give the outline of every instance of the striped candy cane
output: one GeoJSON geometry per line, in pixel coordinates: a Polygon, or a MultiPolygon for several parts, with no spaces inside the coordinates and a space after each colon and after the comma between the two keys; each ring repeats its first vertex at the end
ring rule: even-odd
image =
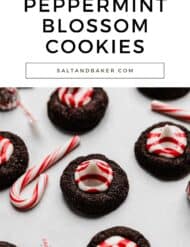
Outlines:
{"type": "Polygon", "coordinates": [[[10,200],[13,205],[17,208],[24,210],[27,210],[36,206],[41,199],[44,193],[47,186],[48,180],[48,175],[44,173],[46,170],[52,166],[61,159],[78,146],[80,142],[80,140],[79,136],[75,136],[62,148],[58,148],[53,152],[47,156],[41,164],[40,166],[34,166],[27,170],[28,171],[15,182],[10,190],[10,200]],[[39,179],[36,184],[32,193],[32,195],[27,198],[22,198],[21,193],[26,186],[31,182],[37,178],[38,177],[39,177],[39,179]]]}
{"type": "Polygon", "coordinates": [[[21,102],[19,93],[17,89],[18,88],[13,88],[7,87],[9,88],[2,88],[3,92],[10,93],[8,94],[12,95],[12,100],[8,102],[0,103],[0,109],[5,110],[12,110],[18,107],[22,110],[28,119],[31,124],[34,125],[36,123],[36,119],[33,116],[27,109],[25,105],[21,102]]]}
{"type": "Polygon", "coordinates": [[[17,106],[21,108],[19,109],[23,109],[22,110],[27,118],[28,118],[29,122],[33,125],[35,125],[37,121],[36,120],[32,114],[28,110],[21,101],[17,101],[17,106]]]}
{"type": "Polygon", "coordinates": [[[45,238],[42,239],[42,243],[41,247],[50,247],[49,242],[49,241],[45,238]]]}
{"type": "Polygon", "coordinates": [[[171,106],[162,102],[155,100],[151,102],[151,109],[154,111],[158,112],[162,114],[168,115],[177,119],[184,121],[190,121],[190,111],[187,111],[183,109],[171,106]]]}

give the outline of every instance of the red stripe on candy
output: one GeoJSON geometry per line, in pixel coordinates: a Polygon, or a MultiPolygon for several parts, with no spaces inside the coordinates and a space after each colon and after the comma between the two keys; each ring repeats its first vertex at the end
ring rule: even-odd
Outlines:
{"type": "Polygon", "coordinates": [[[169,125],[164,125],[166,126],[156,128],[154,129],[149,133],[147,135],[146,149],[151,153],[167,157],[174,158],[179,156],[182,155],[186,147],[187,143],[186,137],[186,133],[179,128],[180,127],[169,125]],[[163,145],[166,144],[168,145],[163,145]]]}
{"type": "Polygon", "coordinates": [[[11,150],[8,149],[12,149],[10,148],[12,148],[13,151],[13,149],[12,145],[13,146],[10,140],[2,136],[0,136],[0,165],[1,165],[7,162],[9,159],[12,153],[10,152],[11,150]],[[8,150],[10,151],[9,152],[8,151],[8,150]]]}
{"type": "Polygon", "coordinates": [[[165,137],[163,138],[162,138],[158,140],[153,143],[149,144],[147,144],[147,149],[149,149],[153,146],[164,143],[169,142],[175,144],[179,146],[183,149],[185,149],[185,145],[181,143],[176,139],[172,137],[165,137]]]}
{"type": "Polygon", "coordinates": [[[81,190],[91,193],[94,193],[104,191],[108,189],[110,185],[113,178],[113,173],[112,169],[109,164],[104,161],[93,159],[95,160],[88,160],[83,162],[76,168],[75,173],[75,181],[78,185],[81,190]],[[96,180],[98,183],[94,184],[96,180]]]}
{"type": "Polygon", "coordinates": [[[12,204],[16,207],[20,209],[26,210],[31,208],[37,205],[37,204],[41,199],[44,193],[47,186],[48,180],[48,175],[44,173],[45,170],[52,166],[79,145],[80,140],[79,136],[74,136],[69,142],[65,144],[63,148],[58,148],[53,152],[47,156],[41,164],[40,166],[34,166],[26,171],[27,172],[23,175],[15,182],[10,190],[10,199],[12,204]],[[32,181],[38,177],[39,175],[39,179],[36,184],[31,195],[27,198],[22,199],[21,194],[25,187],[32,181]]]}
{"type": "Polygon", "coordinates": [[[80,183],[78,182],[92,179],[100,181],[104,183],[108,182],[106,181],[108,180],[104,177],[100,175],[96,174],[86,174],[88,175],[81,176],[80,179],[79,179],[75,182],[80,183]]]}
{"type": "Polygon", "coordinates": [[[115,246],[120,247],[129,247],[132,243],[133,245],[133,247],[138,247],[137,244],[136,244],[132,241],[128,239],[122,239],[118,241],[119,242],[113,244],[113,245],[109,243],[109,239],[108,239],[104,241],[97,246],[100,247],[114,247],[112,246],[117,247],[115,246]]]}
{"type": "Polygon", "coordinates": [[[158,112],[162,114],[165,114],[178,119],[186,121],[190,121],[190,112],[188,111],[177,107],[171,106],[162,102],[155,100],[153,101],[152,101],[151,105],[151,109],[154,111],[158,112]]]}
{"type": "Polygon", "coordinates": [[[158,154],[167,154],[171,155],[175,157],[177,157],[181,155],[181,153],[180,153],[175,150],[167,148],[163,149],[158,149],[153,151],[153,153],[158,154]]]}
{"type": "Polygon", "coordinates": [[[80,94],[80,90],[82,90],[82,88],[58,88],[58,94],[59,98],[62,103],[72,107],[81,107],[87,103],[89,102],[87,100],[91,101],[90,100],[92,99],[94,91],[93,88],[88,88],[83,91],[81,91],[81,95],[77,95],[80,94]]]}

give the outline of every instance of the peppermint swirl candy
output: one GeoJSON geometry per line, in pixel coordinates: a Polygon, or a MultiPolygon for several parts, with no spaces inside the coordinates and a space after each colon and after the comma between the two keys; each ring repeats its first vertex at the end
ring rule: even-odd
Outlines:
{"type": "Polygon", "coordinates": [[[187,145],[187,140],[186,133],[178,127],[173,125],[165,125],[165,126],[153,129],[148,135],[147,140],[146,147],[149,153],[153,153],[158,155],[161,156],[169,158],[175,158],[181,156],[184,152],[185,149],[187,145]]]}
{"type": "Polygon", "coordinates": [[[108,190],[109,187],[113,179],[113,172],[111,167],[107,162],[100,160],[96,159],[92,159],[92,160],[85,161],[80,164],[77,168],[74,175],[75,179],[75,181],[80,189],[85,192],[92,193],[102,192],[108,190]]]}
{"type": "Polygon", "coordinates": [[[92,99],[94,91],[93,88],[59,88],[58,91],[58,97],[61,102],[69,107],[73,107],[76,108],[81,107],[89,103],[92,99]]]}
{"type": "Polygon", "coordinates": [[[17,107],[18,106],[19,98],[19,94],[17,89],[15,88],[1,88],[0,91],[0,110],[7,111],[7,110],[11,110],[17,107]]]}
{"type": "Polygon", "coordinates": [[[13,145],[9,139],[5,138],[2,136],[0,136],[0,165],[1,165],[9,160],[12,154],[14,149],[13,145]]]}
{"type": "Polygon", "coordinates": [[[98,245],[97,247],[138,247],[136,243],[128,239],[124,238],[120,236],[113,236],[109,238],[98,245]]]}

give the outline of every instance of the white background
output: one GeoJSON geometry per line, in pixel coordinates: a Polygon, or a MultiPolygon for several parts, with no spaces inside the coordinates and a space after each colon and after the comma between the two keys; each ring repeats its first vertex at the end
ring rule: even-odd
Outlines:
{"type": "MultiPolygon", "coordinates": [[[[189,176],[179,181],[171,182],[162,182],[150,175],[138,166],[134,156],[134,144],[140,134],[144,129],[157,122],[171,119],[150,111],[150,100],[147,99],[135,89],[107,89],[110,100],[109,106],[105,116],[101,123],[93,130],[81,136],[81,146],[70,154],[63,160],[49,170],[49,185],[45,194],[40,204],[32,210],[27,212],[19,212],[13,208],[9,202],[8,189],[0,193],[0,240],[6,240],[15,243],[20,247],[40,247],[42,238],[48,238],[51,247],[60,247],[64,246],[75,247],[85,247],[93,235],[106,228],[118,225],[122,225],[131,227],[140,231],[149,239],[152,247],[181,247],[188,246],[190,241],[190,207],[186,199],[185,193],[185,189],[189,176]],[[67,206],[63,199],[59,184],[60,177],[63,170],[71,160],[81,155],[91,154],[89,153],[103,153],[120,164],[123,169],[127,172],[130,185],[129,195],[126,201],[115,211],[103,217],[96,219],[92,219],[79,216],[72,212],[67,206]]],[[[7,130],[16,133],[24,139],[29,150],[30,156],[30,166],[38,164],[42,161],[43,157],[53,150],[58,146],[68,140],[69,136],[55,128],[48,119],[46,112],[46,103],[52,89],[25,89],[21,90],[21,98],[25,104],[37,118],[39,122],[39,134],[37,135],[31,130],[22,112],[18,109],[8,113],[0,113],[1,124],[1,130],[7,130]]],[[[190,99],[190,94],[183,98],[171,103],[175,105],[188,108],[190,99]]],[[[190,124],[184,124],[187,128],[190,124]]]]}
{"type": "Polygon", "coordinates": [[[28,13],[24,13],[24,1],[1,1],[0,6],[0,28],[1,32],[0,45],[0,85],[13,85],[53,86],[63,84],[71,85],[76,84],[86,86],[90,83],[94,85],[115,86],[131,86],[166,85],[165,82],[172,86],[176,85],[180,86],[185,85],[189,85],[190,80],[189,67],[190,42],[189,29],[189,15],[190,1],[166,0],[164,13],[159,13],[157,9],[154,13],[144,14],[123,13],[113,14],[102,13],[101,15],[93,14],[82,14],[80,10],[76,11],[70,16],[66,11],[63,15],[63,18],[66,23],[73,18],[81,18],[85,20],[89,18],[113,18],[113,20],[119,18],[125,18],[129,19],[137,17],[137,19],[148,17],[148,33],[133,36],[129,33],[121,35],[121,36],[114,32],[108,35],[102,34],[86,34],[60,35],[42,34],[42,17],[61,17],[61,14],[39,14],[37,9],[28,13]],[[166,62],[166,76],[165,80],[160,79],[132,80],[70,80],[52,80],[48,79],[42,80],[25,80],[25,62],[101,62],[166,62]],[[106,38],[115,39],[117,34],[117,39],[130,39],[141,38],[145,40],[145,50],[144,54],[118,55],[108,55],[86,54],[75,53],[67,55],[61,53],[54,55],[46,53],[45,44],[48,38],[57,38],[63,40],[71,37],[76,40],[88,38],[96,39],[98,38],[103,40],[106,38]]]}

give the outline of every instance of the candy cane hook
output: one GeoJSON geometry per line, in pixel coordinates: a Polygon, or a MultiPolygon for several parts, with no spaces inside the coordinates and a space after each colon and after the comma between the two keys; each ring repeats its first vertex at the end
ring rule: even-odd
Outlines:
{"type": "Polygon", "coordinates": [[[54,165],[57,162],[64,157],[79,145],[80,141],[80,140],[79,136],[75,136],[62,148],[58,148],[53,152],[47,156],[41,164],[40,166],[34,166],[28,169],[24,175],[23,175],[15,182],[10,190],[10,200],[13,205],[17,208],[24,210],[26,210],[30,209],[34,207],[38,204],[42,197],[46,189],[48,181],[48,175],[44,173],[47,169],[54,165]],[[31,182],[37,178],[38,177],[39,177],[39,179],[36,184],[32,193],[32,195],[27,198],[22,198],[21,194],[24,188],[31,182]]]}

